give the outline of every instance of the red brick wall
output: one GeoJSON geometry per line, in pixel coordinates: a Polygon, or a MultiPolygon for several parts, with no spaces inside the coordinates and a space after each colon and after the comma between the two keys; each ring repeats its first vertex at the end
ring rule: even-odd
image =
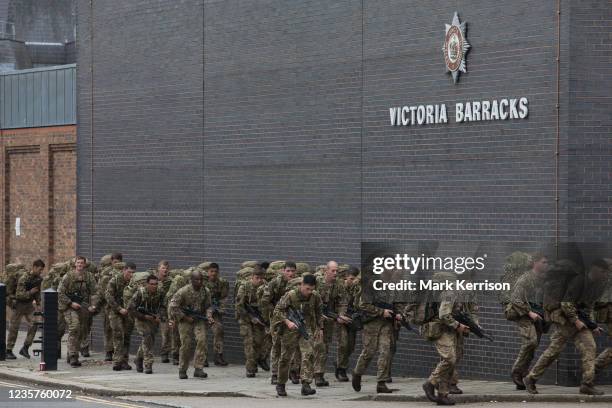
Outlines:
{"type": "Polygon", "coordinates": [[[0,266],[11,262],[22,262],[28,264],[40,257],[49,265],[74,255],[76,238],[76,126],[58,126],[56,127],[17,129],[0,131],[0,187],[2,226],[0,237],[0,266]],[[20,218],[20,235],[16,236],[16,217],[20,218]]]}

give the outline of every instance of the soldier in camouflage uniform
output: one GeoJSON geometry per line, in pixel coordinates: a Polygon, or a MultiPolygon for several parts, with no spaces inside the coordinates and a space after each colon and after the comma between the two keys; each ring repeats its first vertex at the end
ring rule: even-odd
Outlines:
{"type": "Polygon", "coordinates": [[[166,297],[172,281],[169,275],[170,266],[168,261],[164,260],[161,260],[158,265],[157,272],[158,284],[157,288],[162,300],[162,304],[160,310],[160,316],[161,318],[159,326],[161,334],[161,345],[160,349],[161,361],[163,363],[170,363],[169,356],[172,346],[172,328],[168,323],[168,319],[166,297]]]}
{"type": "Polygon", "coordinates": [[[317,284],[316,289],[321,298],[325,310],[333,314],[337,314],[338,318],[329,317],[323,314],[323,335],[321,339],[315,343],[315,356],[314,373],[315,385],[318,387],[329,386],[329,382],[324,377],[327,360],[327,355],[332,344],[335,324],[346,324],[351,320],[346,317],[346,307],[345,298],[342,281],[337,280],[338,264],[334,261],[329,261],[326,266],[323,276],[317,278],[317,284]]]}
{"type": "Polygon", "coordinates": [[[153,354],[153,349],[155,341],[155,335],[161,322],[161,315],[163,298],[158,286],[159,281],[157,276],[153,275],[149,275],[146,280],[146,286],[142,286],[137,289],[129,303],[128,308],[135,318],[135,326],[142,339],[135,362],[137,372],[143,372],[143,362],[144,364],[144,371],[147,375],[153,373],[152,367],[154,359],[153,354]]]}
{"type": "Polygon", "coordinates": [[[207,323],[215,324],[212,315],[210,294],[208,290],[203,284],[203,279],[202,274],[198,269],[191,273],[190,284],[178,290],[171,300],[169,306],[169,314],[173,316],[173,321],[178,322],[181,345],[180,349],[179,368],[179,379],[187,379],[187,369],[189,365],[194,337],[196,341],[194,361],[194,377],[206,379],[207,375],[203,370],[207,349],[207,323]],[[202,316],[206,316],[208,321],[186,314],[187,309],[202,316]]]}
{"type": "Polygon", "coordinates": [[[105,300],[105,293],[109,282],[112,277],[121,272],[125,265],[122,261],[122,254],[118,253],[114,253],[109,256],[105,256],[101,261],[101,265],[104,264],[99,275],[98,284],[98,299],[100,299],[100,306],[103,323],[104,341],[105,361],[113,361],[113,349],[114,351],[112,328],[110,322],[110,317],[111,312],[105,300]],[[109,258],[107,265],[105,257],[109,258]]]}
{"type": "MultiPolygon", "coordinates": [[[[454,405],[454,401],[449,398],[450,387],[456,367],[459,337],[469,333],[468,327],[456,321],[453,317],[453,312],[460,309],[464,306],[458,301],[458,295],[454,291],[449,290],[439,293],[438,302],[429,303],[427,307],[426,318],[421,331],[426,340],[433,342],[440,357],[440,361],[428,379],[423,385],[427,398],[439,405],[454,405]],[[438,390],[438,396],[434,395],[436,386],[438,390]]],[[[441,272],[434,275],[433,280],[437,282],[453,282],[457,279],[455,273],[441,272]]]]}
{"type": "MultiPolygon", "coordinates": [[[[275,307],[285,293],[289,281],[295,277],[296,271],[296,262],[286,261],[282,273],[268,282],[264,289],[261,300],[262,312],[265,318],[270,321],[275,307]]],[[[271,384],[276,384],[278,379],[279,362],[281,349],[281,337],[271,328],[270,330],[272,342],[271,354],[270,358],[271,362],[271,384]]]]}
{"type": "Polygon", "coordinates": [[[258,364],[266,366],[265,361],[266,357],[264,346],[265,331],[267,327],[266,323],[249,313],[248,308],[252,308],[252,310],[259,310],[258,290],[263,283],[264,272],[260,269],[253,270],[253,272],[250,280],[244,283],[239,287],[235,302],[237,315],[240,328],[240,334],[243,338],[244,350],[246,362],[246,377],[250,378],[255,377],[258,364]]]}
{"type": "Polygon", "coordinates": [[[595,373],[596,345],[593,335],[602,333],[600,327],[590,330],[578,316],[579,311],[583,312],[589,317],[592,313],[594,304],[603,295],[609,272],[609,265],[603,260],[596,260],[590,265],[587,274],[580,274],[570,282],[563,300],[555,304],[545,304],[545,309],[550,317],[552,328],[549,346],[540,357],[529,373],[523,380],[528,392],[537,395],[536,382],[544,373],[547,367],[551,365],[560,355],[568,341],[572,341],[581,354],[582,360],[582,380],[579,393],[590,395],[602,395],[603,391],[595,388],[593,384],[595,373]]]}
{"type": "Polygon", "coordinates": [[[34,322],[34,310],[40,308],[40,292],[42,280],[41,275],[45,265],[41,259],[34,261],[31,271],[21,275],[17,283],[14,307],[11,315],[9,331],[7,340],[6,359],[16,359],[12,351],[16,341],[21,321],[23,317],[28,325],[27,335],[19,354],[29,359],[30,355],[28,350],[34,339],[37,330],[37,326],[34,322]]]}
{"type": "Polygon", "coordinates": [[[68,331],[68,361],[71,367],[79,367],[81,364],[78,359],[78,355],[80,347],[88,333],[89,322],[91,318],[90,314],[94,313],[97,309],[96,284],[93,274],[85,269],[86,261],[85,257],[77,256],[75,260],[75,269],[65,274],[59,285],[58,292],[58,297],[59,309],[63,313],[66,323],[68,331]]]}
{"type": "Polygon", "coordinates": [[[210,293],[214,312],[213,313],[215,323],[210,326],[213,334],[214,365],[219,366],[227,366],[228,364],[223,357],[224,329],[222,319],[222,313],[223,301],[227,298],[229,291],[229,284],[226,280],[219,276],[219,265],[216,263],[210,263],[206,269],[205,284],[210,293]]]}
{"type": "Polygon", "coordinates": [[[321,340],[323,320],[321,313],[322,305],[321,298],[315,290],[316,284],[316,279],[314,275],[308,274],[303,276],[303,281],[299,287],[288,292],[283,296],[275,307],[271,327],[281,339],[281,351],[278,369],[278,381],[276,388],[278,396],[286,396],[285,385],[287,381],[290,361],[297,348],[301,354],[301,362],[300,377],[302,384],[301,395],[311,395],[317,392],[310,387],[313,378],[314,358],[314,343],[321,340]],[[297,330],[298,326],[287,317],[289,309],[302,314],[307,331],[310,339],[305,339],[297,330]]]}
{"type": "MultiPolygon", "coordinates": [[[[604,293],[596,303],[595,308],[596,321],[607,326],[607,335],[612,337],[612,274],[609,274],[608,281],[604,293]]],[[[596,372],[601,372],[611,364],[612,364],[612,347],[607,347],[596,357],[595,366],[596,372]]],[[[610,264],[611,260],[605,259],[610,264]]]]}
{"type": "Polygon", "coordinates": [[[548,260],[544,255],[536,254],[532,258],[532,268],[517,280],[511,295],[509,306],[512,310],[507,316],[512,315],[517,325],[521,339],[521,347],[512,368],[511,377],[517,389],[524,390],[523,377],[528,374],[530,365],[533,359],[543,333],[542,330],[544,326],[543,317],[533,310],[535,304],[543,309],[543,290],[544,280],[548,266],[548,260]]]}
{"type": "Polygon", "coordinates": [[[128,362],[130,338],[133,328],[133,319],[129,315],[128,306],[124,301],[124,290],[128,285],[136,268],[135,263],[127,262],[122,271],[111,278],[106,288],[105,297],[108,307],[108,312],[113,335],[113,371],[132,370],[128,362]]]}
{"type": "Polygon", "coordinates": [[[374,356],[378,351],[377,374],[377,393],[390,393],[391,391],[385,384],[390,378],[390,367],[392,356],[392,346],[394,333],[395,321],[399,321],[403,318],[400,313],[396,313],[394,309],[386,309],[374,305],[379,302],[392,303],[382,298],[384,294],[376,291],[371,302],[366,302],[360,295],[359,304],[359,310],[364,314],[363,343],[363,348],[355,367],[352,378],[352,386],[355,391],[359,392],[361,389],[361,378],[374,356]]]}
{"type": "MultiPolygon", "coordinates": [[[[347,370],[350,357],[355,349],[357,331],[350,327],[351,320],[344,320],[338,326],[338,346],[336,376],[337,380],[341,382],[348,382],[347,370]]],[[[359,280],[359,271],[356,267],[351,267],[347,270],[344,282],[344,289],[343,291],[344,297],[343,303],[354,312],[358,310],[361,287],[359,280]]]]}

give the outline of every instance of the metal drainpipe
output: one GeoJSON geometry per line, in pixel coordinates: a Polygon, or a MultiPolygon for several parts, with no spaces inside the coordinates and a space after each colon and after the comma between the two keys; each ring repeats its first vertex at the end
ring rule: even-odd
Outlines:
{"type": "Polygon", "coordinates": [[[90,212],[91,219],[90,242],[90,256],[93,260],[94,252],[94,234],[95,230],[94,213],[94,21],[93,0],[90,0],[90,79],[90,93],[91,97],[90,116],[90,193],[90,203],[91,207],[90,212]]]}
{"type": "MultiPolygon", "coordinates": [[[[557,45],[556,68],[556,136],[555,159],[555,246],[556,256],[558,259],[559,253],[560,229],[560,224],[559,207],[560,203],[559,188],[560,166],[560,76],[561,28],[561,7],[560,0],[557,0],[557,45]]],[[[555,385],[559,385],[559,361],[557,358],[555,368],[555,385]]]]}

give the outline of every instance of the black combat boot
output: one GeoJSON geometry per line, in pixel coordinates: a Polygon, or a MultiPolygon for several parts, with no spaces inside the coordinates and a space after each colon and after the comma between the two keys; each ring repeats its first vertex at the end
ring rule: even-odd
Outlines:
{"type": "Polygon", "coordinates": [[[187,373],[185,372],[187,371],[179,371],[179,379],[187,379],[188,377],[187,373]]]}
{"type": "Polygon", "coordinates": [[[208,360],[205,360],[203,364],[203,367],[208,368],[209,366],[208,360]]]}
{"type": "Polygon", "coordinates": [[[348,375],[347,377],[346,369],[344,368],[340,368],[338,369],[337,378],[339,382],[348,382],[349,380],[348,375]]]}
{"type": "Polygon", "coordinates": [[[80,352],[82,357],[89,357],[91,356],[89,351],[89,347],[83,347],[85,348],[81,348],[80,352]]]}
{"type": "Polygon", "coordinates": [[[77,356],[74,356],[69,358],[69,362],[70,366],[74,368],[82,366],[81,365],[81,363],[79,361],[77,356]]]}
{"type": "Polygon", "coordinates": [[[263,358],[258,361],[259,368],[260,367],[265,371],[270,371],[270,367],[266,359],[264,358],[263,358]]]}
{"type": "Polygon", "coordinates": [[[316,393],[316,390],[315,390],[311,388],[309,383],[303,382],[302,381],[301,394],[305,396],[312,395],[316,393]]]}
{"type": "Polygon", "coordinates": [[[583,383],[580,387],[579,391],[581,394],[592,395],[602,395],[605,393],[604,392],[594,387],[593,384],[583,383]]]}
{"type": "Polygon", "coordinates": [[[361,377],[363,376],[353,373],[352,380],[352,388],[357,392],[361,391],[361,377]]]}
{"type": "Polygon", "coordinates": [[[165,355],[161,355],[161,363],[169,363],[170,361],[169,356],[168,358],[168,354],[163,354],[165,355]]]}
{"type": "Polygon", "coordinates": [[[285,389],[285,385],[283,384],[277,384],[276,387],[277,395],[283,397],[287,396],[286,390],[285,389]]]}
{"type": "Polygon", "coordinates": [[[463,391],[455,384],[451,384],[449,388],[449,393],[452,394],[463,394],[463,391]]]}
{"type": "Polygon", "coordinates": [[[538,394],[538,392],[536,388],[536,381],[528,375],[523,378],[523,382],[525,386],[528,393],[533,394],[538,394]]]}
{"type": "Polygon", "coordinates": [[[145,368],[144,373],[147,374],[153,374],[153,372],[152,367],[149,366],[145,368]]]}
{"type": "Polygon", "coordinates": [[[131,370],[132,368],[127,361],[128,360],[124,360],[121,364],[122,371],[123,370],[131,370]]]}
{"type": "Polygon", "coordinates": [[[23,345],[21,349],[19,350],[19,354],[24,357],[28,359],[31,357],[29,353],[29,346],[23,345]]]}
{"type": "Polygon", "coordinates": [[[314,374],[315,380],[315,385],[318,387],[324,387],[329,386],[329,382],[324,378],[324,373],[314,374]]]}
{"type": "Polygon", "coordinates": [[[172,364],[178,366],[179,364],[179,358],[178,353],[177,355],[173,355],[172,358],[172,364]]]}
{"type": "Polygon", "coordinates": [[[12,349],[7,349],[5,358],[11,360],[18,358],[13,354],[12,349]]]}
{"type": "Polygon", "coordinates": [[[134,360],[134,362],[136,367],[136,371],[140,373],[144,372],[143,371],[143,359],[138,357],[134,360]]]}
{"type": "Polygon", "coordinates": [[[386,381],[386,383],[392,383],[393,382],[392,377],[389,377],[386,381]]]}
{"type": "Polygon", "coordinates": [[[256,373],[252,371],[247,371],[246,373],[246,377],[249,378],[254,378],[256,375],[256,373]]]}
{"type": "Polygon", "coordinates": [[[227,366],[228,364],[224,359],[222,353],[216,353],[215,356],[214,364],[217,366],[227,366]]]}
{"type": "Polygon", "coordinates": [[[455,401],[451,399],[447,396],[439,396],[437,400],[437,405],[450,406],[455,405],[455,401]]]}
{"type": "Polygon", "coordinates": [[[300,379],[299,372],[295,370],[290,370],[289,375],[289,377],[292,383],[294,384],[298,384],[300,383],[300,379]]]}
{"type": "Polygon", "coordinates": [[[426,381],[422,386],[427,398],[431,401],[433,402],[437,402],[439,400],[438,399],[435,393],[435,387],[430,381],[426,381]]]}
{"type": "Polygon", "coordinates": [[[392,393],[392,390],[387,387],[386,382],[387,381],[379,381],[377,384],[376,392],[379,393],[392,393]]]}
{"type": "Polygon", "coordinates": [[[200,368],[196,368],[194,371],[194,372],[193,376],[197,378],[207,378],[207,373],[205,372],[200,368]]]}
{"type": "Polygon", "coordinates": [[[526,389],[525,385],[523,381],[523,374],[519,371],[512,371],[511,376],[512,380],[515,385],[517,390],[524,390],[526,389]]]}
{"type": "Polygon", "coordinates": [[[278,382],[278,376],[276,374],[272,374],[271,377],[271,385],[276,385],[278,382]]]}
{"type": "Polygon", "coordinates": [[[105,355],[105,357],[104,361],[106,361],[108,362],[113,360],[113,352],[111,351],[107,351],[105,355]]]}
{"type": "Polygon", "coordinates": [[[120,362],[119,364],[113,364],[112,370],[113,369],[115,371],[121,371],[122,369],[120,362]]]}

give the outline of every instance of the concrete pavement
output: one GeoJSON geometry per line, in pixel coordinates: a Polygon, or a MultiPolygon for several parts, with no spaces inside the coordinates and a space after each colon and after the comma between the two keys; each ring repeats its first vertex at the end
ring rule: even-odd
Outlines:
{"type": "MultiPolygon", "coordinates": [[[[58,371],[38,372],[39,358],[25,359],[18,355],[18,360],[8,360],[0,363],[0,378],[58,388],[66,388],[90,394],[109,396],[176,396],[245,397],[261,399],[277,399],[274,386],[270,384],[269,373],[260,371],[255,378],[245,378],[245,370],[243,366],[233,365],[226,367],[211,367],[204,369],[208,374],[208,379],[196,379],[192,377],[193,368],[188,371],[190,378],[186,380],[178,380],[178,367],[171,364],[161,364],[157,358],[153,368],[154,374],[150,375],[139,373],[134,370],[116,372],[112,370],[111,363],[104,362],[102,353],[93,353],[91,358],[82,359],[83,366],[79,368],[71,368],[63,359],[58,362],[58,371]]],[[[459,383],[465,394],[452,397],[456,400],[463,402],[486,402],[495,401],[518,402],[528,401],[553,402],[581,402],[585,401],[612,402],[612,385],[600,386],[608,395],[594,397],[579,395],[577,387],[564,387],[549,385],[538,385],[540,394],[532,395],[514,389],[514,385],[509,382],[465,380],[459,383]]],[[[394,382],[389,386],[395,391],[391,394],[375,394],[376,382],[374,377],[364,375],[361,393],[355,393],[349,383],[338,383],[333,377],[333,372],[326,375],[331,387],[317,388],[317,393],[307,399],[314,400],[339,401],[426,401],[421,385],[425,379],[394,377],[394,382]]],[[[299,385],[287,384],[288,399],[302,399],[299,385]]],[[[21,334],[17,344],[21,345],[21,334]]]]}

